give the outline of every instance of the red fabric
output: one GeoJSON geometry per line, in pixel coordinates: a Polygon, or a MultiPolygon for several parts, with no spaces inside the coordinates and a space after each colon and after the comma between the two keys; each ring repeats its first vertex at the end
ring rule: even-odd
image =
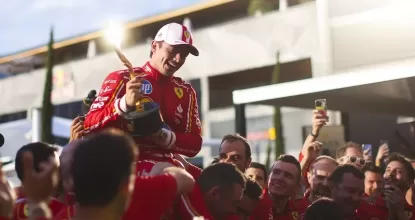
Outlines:
{"type": "Polygon", "coordinates": [[[0,220],[11,220],[9,218],[0,216],[0,220]]]}
{"type": "Polygon", "coordinates": [[[259,220],[267,220],[272,219],[272,212],[271,205],[272,207],[272,202],[269,198],[267,189],[263,189],[262,198],[255,208],[255,209],[250,218],[252,220],[258,219],[259,220]]]}
{"type": "Polygon", "coordinates": [[[173,203],[176,198],[177,190],[177,184],[175,178],[169,175],[160,175],[162,176],[143,177],[145,176],[137,177],[136,179],[134,192],[132,196],[131,202],[122,220],[134,220],[138,219],[155,220],[159,220],[168,212],[173,208],[173,203]]]}
{"type": "Polygon", "coordinates": [[[289,201],[285,208],[283,212],[279,213],[275,213],[273,210],[273,219],[276,220],[298,220],[304,214],[306,209],[307,209],[308,205],[304,204],[304,203],[291,200],[289,200],[289,201]]]}
{"type": "MultiPolygon", "coordinates": [[[[17,199],[13,212],[13,218],[11,219],[17,220],[28,219],[29,210],[28,209],[26,202],[27,202],[26,198],[22,198],[18,200],[17,199]]],[[[52,217],[56,216],[66,205],[58,200],[54,198],[52,198],[49,202],[49,207],[52,213],[52,217]]]]}
{"type": "MultiPolygon", "coordinates": [[[[303,181],[306,188],[309,188],[310,186],[309,181],[308,183],[307,173],[309,172],[309,168],[307,168],[306,172],[302,172],[303,181]]],[[[304,157],[302,153],[303,152],[300,152],[299,157],[298,159],[301,164],[301,160],[302,161],[304,157]]]]}
{"type": "MultiPolygon", "coordinates": [[[[176,138],[170,150],[155,149],[156,144],[147,138],[137,138],[136,141],[140,146],[140,150],[146,147],[152,152],[156,152],[177,153],[191,157],[195,156],[200,150],[202,145],[201,130],[201,126],[198,111],[198,106],[195,92],[191,85],[176,77],[165,77],[147,63],[143,67],[133,69],[136,74],[145,73],[145,78],[151,85],[141,101],[153,101],[160,104],[160,109],[164,122],[173,132],[176,138]]],[[[115,106],[126,93],[126,88],[125,84],[129,81],[129,74],[128,70],[120,70],[109,74],[104,81],[98,96],[93,103],[89,112],[86,117],[84,124],[86,134],[106,128],[113,127],[128,131],[126,121],[116,110],[115,106]]]]}
{"type": "Polygon", "coordinates": [[[193,217],[203,216],[206,220],[214,220],[213,216],[212,216],[207,207],[204,201],[202,193],[197,185],[196,184],[193,190],[190,194],[181,196],[180,202],[178,208],[178,213],[177,219],[186,220],[193,220],[193,217]]]}
{"type": "Polygon", "coordinates": [[[71,219],[75,216],[76,206],[76,199],[74,194],[72,193],[67,193],[65,196],[66,206],[60,210],[56,216],[54,216],[53,220],[67,220],[71,219]]]}
{"type": "Polygon", "coordinates": [[[195,180],[201,175],[202,169],[201,169],[198,167],[190,163],[189,164],[189,165],[186,170],[186,171],[192,175],[195,180]]]}
{"type": "MultiPolygon", "coordinates": [[[[360,206],[357,210],[356,213],[357,219],[362,220],[371,219],[384,220],[388,220],[388,209],[386,204],[385,201],[381,195],[376,201],[373,205],[373,203],[369,203],[365,201],[362,201],[360,206]]],[[[409,218],[409,220],[415,220],[415,211],[414,207],[408,204],[405,204],[405,211],[409,218]]]]}

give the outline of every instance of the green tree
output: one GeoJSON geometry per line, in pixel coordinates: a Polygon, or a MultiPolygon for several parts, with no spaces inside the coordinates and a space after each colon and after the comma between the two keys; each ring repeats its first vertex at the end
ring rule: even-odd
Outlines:
{"type": "Polygon", "coordinates": [[[264,13],[265,13],[278,9],[279,4],[277,3],[280,1],[272,0],[250,0],[250,2],[248,8],[248,14],[251,15],[255,15],[257,11],[264,13]]]}
{"type": "Polygon", "coordinates": [[[54,140],[52,132],[52,127],[53,107],[51,97],[53,87],[52,80],[53,74],[54,58],[54,54],[53,47],[54,41],[53,28],[51,28],[50,33],[50,39],[48,45],[47,61],[46,72],[43,97],[42,108],[42,112],[41,141],[49,143],[54,143],[54,140]]]}
{"type": "MultiPolygon", "coordinates": [[[[285,153],[284,138],[283,133],[282,120],[281,109],[279,106],[275,106],[274,108],[273,123],[273,127],[275,130],[274,149],[274,153],[275,159],[279,157],[280,155],[285,153]]],[[[276,63],[272,73],[271,82],[271,84],[275,84],[279,82],[280,78],[280,54],[279,50],[276,54],[276,63]]],[[[270,141],[267,147],[267,151],[266,166],[270,168],[271,148],[271,141],[270,141]]]]}

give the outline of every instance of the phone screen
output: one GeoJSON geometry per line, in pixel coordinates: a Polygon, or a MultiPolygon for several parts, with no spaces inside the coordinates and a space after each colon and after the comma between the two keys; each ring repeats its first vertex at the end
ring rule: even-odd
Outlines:
{"type": "Polygon", "coordinates": [[[369,155],[372,155],[372,145],[370,144],[363,144],[362,147],[363,152],[366,152],[367,151],[369,155]]]}
{"type": "Polygon", "coordinates": [[[327,104],[326,99],[318,99],[316,100],[315,101],[315,109],[321,111],[327,111],[327,104]]]}

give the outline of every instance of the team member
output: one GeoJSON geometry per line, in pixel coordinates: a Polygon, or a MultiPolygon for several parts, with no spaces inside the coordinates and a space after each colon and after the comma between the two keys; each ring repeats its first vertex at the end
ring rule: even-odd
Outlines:
{"type": "MultiPolygon", "coordinates": [[[[34,169],[39,172],[43,163],[47,162],[53,159],[58,165],[57,149],[45,143],[40,142],[36,142],[25,145],[19,149],[16,155],[15,162],[15,169],[18,177],[21,182],[24,182],[23,178],[24,176],[24,155],[27,151],[33,155],[34,169]]],[[[29,219],[29,213],[28,202],[27,198],[24,196],[17,200],[14,208],[13,219],[29,219]]],[[[65,204],[54,198],[50,198],[48,202],[52,217],[57,215],[60,210],[65,207],[65,204]]],[[[23,191],[24,191],[24,186],[22,187],[23,191]]]]}
{"type": "MultiPolygon", "coordinates": [[[[129,112],[135,111],[137,102],[156,102],[160,104],[160,111],[166,127],[150,137],[134,139],[140,148],[140,160],[168,161],[174,164],[171,153],[177,153],[191,157],[195,156],[200,151],[202,142],[201,133],[201,126],[199,118],[197,101],[195,92],[191,85],[185,82],[180,78],[172,75],[184,64],[188,54],[198,56],[199,52],[193,44],[193,38],[191,32],[185,26],[175,23],[170,23],[160,29],[151,44],[150,60],[141,67],[134,68],[135,77],[130,78],[129,70],[121,70],[110,73],[104,81],[98,96],[94,101],[89,112],[86,117],[84,124],[86,134],[101,130],[102,128],[113,127],[128,131],[128,124],[126,119],[129,112]]],[[[138,166],[138,170],[141,174],[150,172],[148,170],[143,170],[138,166]]]]}
{"type": "Polygon", "coordinates": [[[196,184],[192,192],[188,194],[188,197],[182,196],[179,206],[177,215],[175,219],[190,220],[194,219],[194,217],[203,217],[206,219],[225,219],[237,213],[238,206],[242,198],[246,180],[244,176],[234,165],[226,163],[218,163],[204,169],[196,181],[196,184]]]}

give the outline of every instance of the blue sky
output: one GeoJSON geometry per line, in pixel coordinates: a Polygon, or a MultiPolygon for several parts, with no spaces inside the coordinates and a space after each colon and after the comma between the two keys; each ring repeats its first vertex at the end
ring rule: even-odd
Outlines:
{"type": "Polygon", "coordinates": [[[145,17],[209,0],[13,0],[3,4],[0,8],[0,57],[6,55],[42,45],[47,42],[50,28],[53,24],[55,31],[55,40],[63,39],[100,29],[106,26],[109,20],[113,20],[119,22],[123,22],[145,17]]]}

